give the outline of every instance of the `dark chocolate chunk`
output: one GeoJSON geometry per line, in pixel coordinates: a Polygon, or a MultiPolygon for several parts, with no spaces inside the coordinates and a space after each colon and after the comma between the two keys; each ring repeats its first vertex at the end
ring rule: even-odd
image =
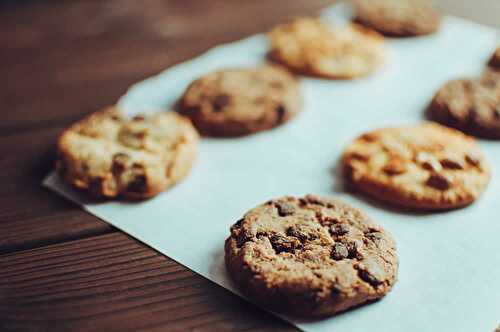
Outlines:
{"type": "Polygon", "coordinates": [[[125,169],[127,164],[130,159],[130,158],[127,154],[123,153],[117,153],[113,155],[112,162],[112,173],[116,175],[122,173],[125,169]]]}
{"type": "Polygon", "coordinates": [[[229,104],[230,100],[230,96],[229,96],[225,94],[221,94],[216,96],[212,103],[214,111],[217,112],[222,111],[222,110],[225,106],[229,104]]]}
{"type": "Polygon", "coordinates": [[[376,288],[383,282],[379,280],[365,268],[360,268],[362,267],[358,268],[358,275],[360,278],[361,279],[369,284],[374,288],[376,288]]]}
{"type": "Polygon", "coordinates": [[[345,224],[334,224],[330,226],[330,233],[334,236],[341,236],[346,234],[349,233],[349,226],[345,224]]]}
{"type": "Polygon", "coordinates": [[[292,204],[284,202],[276,202],[275,205],[278,211],[279,216],[283,217],[294,214],[295,212],[295,208],[292,204]]]}
{"type": "Polygon", "coordinates": [[[444,158],[440,160],[440,164],[441,164],[443,168],[455,170],[458,170],[463,169],[463,163],[458,160],[456,160],[449,158],[444,158]]]}
{"type": "Polygon", "coordinates": [[[441,174],[431,174],[426,182],[427,185],[438,190],[444,191],[449,189],[451,187],[451,183],[448,179],[448,178],[441,174]]]}
{"type": "Polygon", "coordinates": [[[139,174],[134,176],[133,180],[127,185],[127,191],[132,192],[140,193],[144,193],[147,192],[148,188],[147,184],[147,180],[146,176],[142,174],[139,174]]]}
{"type": "Polygon", "coordinates": [[[284,252],[292,253],[293,252],[297,249],[302,247],[301,243],[298,239],[294,238],[290,238],[277,234],[275,234],[270,237],[270,241],[273,248],[277,254],[284,252]]]}
{"type": "Polygon", "coordinates": [[[332,249],[331,256],[334,260],[340,260],[345,259],[349,257],[349,253],[348,249],[346,245],[342,243],[335,243],[332,249]]]}

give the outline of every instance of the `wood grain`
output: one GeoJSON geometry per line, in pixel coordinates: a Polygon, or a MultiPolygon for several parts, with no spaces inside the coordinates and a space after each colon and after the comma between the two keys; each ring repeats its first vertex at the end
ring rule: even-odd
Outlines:
{"type": "Polygon", "coordinates": [[[136,330],[159,331],[289,331],[293,328],[123,234],[40,185],[42,179],[52,168],[54,157],[54,143],[64,127],[90,113],[115,102],[130,85],[177,63],[195,56],[213,46],[267,30],[275,24],[292,16],[312,14],[330,2],[326,0],[231,1],[227,0],[123,0],[9,1],[0,1],[0,57],[1,101],[0,142],[0,326],[0,331],[122,331],[136,330]]]}
{"type": "Polygon", "coordinates": [[[119,331],[143,329],[154,330],[158,329],[179,330],[195,329],[200,331],[221,330],[272,330],[293,331],[291,327],[238,298],[221,288],[139,243],[120,233],[114,233],[0,256],[0,330],[88,330],[119,331]]]}

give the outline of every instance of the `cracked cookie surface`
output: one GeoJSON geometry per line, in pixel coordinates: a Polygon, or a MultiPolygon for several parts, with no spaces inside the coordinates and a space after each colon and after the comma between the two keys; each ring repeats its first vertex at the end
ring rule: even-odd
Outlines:
{"type": "Polygon", "coordinates": [[[283,197],[271,200],[249,211],[231,227],[231,234],[225,243],[225,260],[228,271],[234,281],[245,294],[257,302],[275,311],[306,317],[329,316],[366,302],[381,298],[389,292],[396,280],[398,264],[394,240],[386,231],[360,211],[336,200],[310,195],[301,198],[283,197]]]}
{"type": "Polygon", "coordinates": [[[394,204],[417,209],[436,210],[463,207],[475,201],[486,188],[490,178],[490,169],[481,150],[472,137],[467,136],[456,130],[429,122],[418,125],[380,129],[360,136],[345,150],[342,162],[345,175],[350,183],[359,190],[378,199],[394,204]]]}
{"type": "Polygon", "coordinates": [[[429,110],[429,114],[432,119],[445,125],[450,126],[472,135],[485,138],[496,139],[500,139],[500,74],[493,71],[487,71],[481,78],[475,79],[460,79],[449,81],[438,90],[433,98],[429,110]]]}
{"type": "Polygon", "coordinates": [[[271,59],[284,65],[296,72],[308,75],[337,79],[351,79],[371,74],[383,66],[386,60],[386,51],[383,41],[383,37],[374,31],[353,23],[342,27],[332,28],[318,19],[308,18],[298,18],[290,22],[279,25],[269,33],[271,48],[269,55],[271,59]]]}
{"type": "Polygon", "coordinates": [[[300,91],[298,82],[293,75],[281,67],[274,65],[264,65],[254,68],[237,68],[221,70],[207,74],[191,83],[180,100],[181,113],[191,118],[194,124],[203,135],[210,136],[240,136],[274,128],[286,122],[292,118],[300,111],[301,105],[300,91]]]}
{"type": "Polygon", "coordinates": [[[356,21],[366,26],[374,29],[388,36],[398,36],[402,37],[424,35],[433,33],[439,29],[441,18],[439,11],[433,6],[432,2],[425,0],[356,0],[354,4],[356,16],[356,21]]]}
{"type": "Polygon", "coordinates": [[[188,119],[184,118],[173,112],[164,112],[146,116],[138,115],[130,119],[125,118],[116,108],[112,107],[95,113],[73,125],[63,132],[58,142],[58,159],[55,167],[65,181],[78,188],[85,190],[93,196],[112,198],[119,196],[138,199],[151,197],[171,186],[188,174],[197,156],[198,134],[188,119]]]}

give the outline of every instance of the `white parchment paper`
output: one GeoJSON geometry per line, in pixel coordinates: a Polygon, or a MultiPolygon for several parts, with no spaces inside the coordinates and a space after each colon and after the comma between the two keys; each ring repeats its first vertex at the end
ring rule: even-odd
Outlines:
{"type": "MultiPolygon", "coordinates": [[[[493,178],[487,191],[478,202],[465,209],[443,213],[415,214],[395,210],[343,191],[337,163],[345,145],[361,132],[385,126],[419,122],[424,119],[423,112],[436,89],[447,80],[461,76],[479,75],[498,41],[498,31],[454,17],[446,17],[440,33],[427,37],[387,40],[391,61],[381,72],[371,77],[352,81],[334,81],[303,78],[304,111],[297,119],[277,129],[238,139],[202,139],[199,158],[191,174],[178,185],[153,199],[138,203],[113,202],[91,204],[60,181],[57,175],[51,174],[45,179],[44,184],[79,204],[88,211],[200,274],[237,293],[227,277],[223,263],[223,244],[231,225],[248,209],[273,197],[311,193],[336,197],[364,210],[393,234],[397,242],[400,261],[399,280],[391,293],[382,300],[328,319],[303,323],[291,317],[284,317],[304,331],[455,331],[492,331],[500,321],[500,143],[480,141],[493,168],[493,178]]],[[[171,68],[157,76],[135,85],[121,99],[119,104],[131,113],[157,108],[169,108],[192,80],[209,71],[223,67],[253,65],[263,61],[267,46],[265,36],[259,35],[230,44],[220,46],[197,58],[171,68]]],[[[344,22],[351,14],[347,5],[338,5],[324,11],[324,18],[333,22],[344,22]]]]}

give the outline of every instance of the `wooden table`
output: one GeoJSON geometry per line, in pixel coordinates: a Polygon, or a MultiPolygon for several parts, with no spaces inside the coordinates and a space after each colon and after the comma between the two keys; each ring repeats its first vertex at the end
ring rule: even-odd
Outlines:
{"type": "MultiPolygon", "coordinates": [[[[290,331],[294,328],[249,304],[117,230],[40,185],[41,180],[52,168],[54,157],[54,143],[63,128],[86,115],[114,102],[126,91],[127,87],[174,64],[191,58],[215,45],[267,30],[277,23],[297,15],[313,14],[330,2],[326,0],[261,0],[257,1],[213,0],[70,0],[63,1],[5,0],[0,3],[1,116],[0,132],[0,331],[55,331],[78,330],[105,331],[148,330],[179,330],[214,331],[247,330],[290,331]]],[[[470,11],[467,0],[461,0],[464,13],[486,18],[486,22],[500,25],[497,21],[500,5],[488,0],[478,0],[474,11],[470,11]]],[[[442,0],[444,4],[458,1],[442,0]]]]}
{"type": "Polygon", "coordinates": [[[1,76],[0,178],[0,331],[47,331],[88,330],[94,331],[163,330],[227,331],[232,330],[296,330],[287,324],[258,309],[89,214],[70,202],[40,185],[41,180],[52,168],[54,157],[54,142],[65,126],[102,107],[115,103],[130,85],[177,63],[193,57],[215,45],[267,30],[277,23],[293,16],[315,13],[330,2],[325,0],[264,0],[254,1],[190,0],[22,1],[0,2],[0,50],[1,76]]]}

